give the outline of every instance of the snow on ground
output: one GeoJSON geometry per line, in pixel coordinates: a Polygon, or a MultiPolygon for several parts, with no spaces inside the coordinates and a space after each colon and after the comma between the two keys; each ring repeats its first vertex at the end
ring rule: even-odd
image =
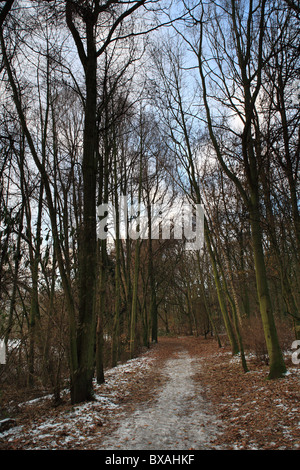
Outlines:
{"type": "Polygon", "coordinates": [[[288,371],[284,378],[273,381],[267,380],[268,366],[259,364],[253,356],[247,355],[247,362],[250,370],[246,375],[242,370],[239,357],[233,357],[228,348],[217,349],[213,341],[179,338],[162,340],[157,348],[152,348],[139,357],[105,372],[105,383],[99,386],[95,384],[95,401],[72,406],[67,395],[65,404],[56,408],[51,407],[48,396],[19,405],[21,412],[16,421],[17,426],[0,434],[0,448],[21,449],[165,449],[193,449],[204,448],[237,450],[242,449],[278,449],[283,450],[300,449],[300,402],[299,398],[300,366],[288,361],[288,371]]]}
{"type": "Polygon", "coordinates": [[[192,377],[199,371],[200,361],[191,357],[185,350],[167,361],[163,368],[162,373],[168,380],[158,392],[154,403],[143,403],[131,414],[123,417],[117,430],[105,438],[101,444],[101,449],[112,449],[116,448],[124,450],[154,449],[158,450],[207,449],[211,447],[211,439],[216,437],[216,433],[219,424],[210,407],[203,397],[202,387],[192,377]]]}
{"type": "MultiPolygon", "coordinates": [[[[31,423],[14,427],[0,434],[1,442],[6,441],[12,444],[16,441],[18,449],[23,444],[29,450],[64,448],[71,448],[73,443],[77,445],[82,442],[88,445],[89,439],[94,439],[94,434],[100,426],[103,426],[104,416],[110,415],[119,406],[118,403],[120,395],[126,395],[126,386],[133,376],[137,378],[142,375],[150,366],[152,362],[151,356],[147,352],[143,355],[133,359],[106,371],[105,376],[105,383],[101,385],[94,384],[95,400],[71,407],[71,406],[45,419],[38,416],[32,418],[31,423]]],[[[46,396],[18,405],[27,409],[32,406],[34,410],[37,405],[52,397],[46,396]]]]}

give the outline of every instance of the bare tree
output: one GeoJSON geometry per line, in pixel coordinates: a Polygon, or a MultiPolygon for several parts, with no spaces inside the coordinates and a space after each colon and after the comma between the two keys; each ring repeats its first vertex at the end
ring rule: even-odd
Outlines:
{"type": "Polygon", "coordinates": [[[246,11],[242,12],[239,2],[232,1],[230,5],[224,5],[224,13],[230,29],[224,30],[224,23],[220,21],[216,10],[213,9],[210,31],[204,27],[204,9],[199,20],[200,29],[197,53],[202,89],[202,93],[206,114],[209,133],[219,162],[223,171],[235,184],[249,212],[250,218],[258,297],[267,346],[270,358],[270,368],[269,377],[274,378],[282,376],[286,370],[279,343],[274,318],[272,304],[269,291],[263,246],[263,238],[261,224],[261,207],[259,185],[259,156],[256,152],[257,146],[252,132],[256,111],[256,101],[261,89],[261,84],[263,65],[263,50],[267,17],[265,2],[250,2],[249,7],[246,11]],[[215,124],[212,117],[207,81],[207,74],[220,85],[224,86],[224,96],[230,108],[234,110],[241,121],[242,131],[236,134],[240,136],[240,149],[247,186],[244,185],[243,181],[236,173],[234,167],[229,161],[216,130],[215,124]],[[204,41],[206,33],[214,54],[213,58],[218,68],[219,74],[213,72],[209,65],[207,53],[204,52],[204,41]],[[231,84],[234,89],[237,85],[236,77],[239,77],[240,95],[237,100],[226,79],[227,73],[234,73],[231,84]],[[225,52],[225,61],[221,57],[221,51],[225,51],[225,44],[226,32],[232,40],[232,49],[225,52]]]}

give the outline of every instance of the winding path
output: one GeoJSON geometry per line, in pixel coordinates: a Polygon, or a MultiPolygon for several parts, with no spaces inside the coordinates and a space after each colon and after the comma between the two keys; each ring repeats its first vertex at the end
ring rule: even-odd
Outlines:
{"type": "Polygon", "coordinates": [[[201,366],[200,358],[192,357],[186,349],[182,349],[165,362],[162,372],[163,384],[157,390],[155,403],[144,402],[132,413],[128,413],[121,417],[119,427],[102,441],[100,448],[109,450],[113,449],[130,450],[170,450],[197,449],[204,450],[210,448],[210,440],[215,437],[218,424],[208,404],[203,397],[201,387],[193,377],[201,366]]]}

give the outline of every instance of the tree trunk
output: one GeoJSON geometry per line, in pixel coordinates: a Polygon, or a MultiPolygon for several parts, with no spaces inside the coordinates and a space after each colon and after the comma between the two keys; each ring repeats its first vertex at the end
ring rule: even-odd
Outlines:
{"type": "Polygon", "coordinates": [[[264,255],[262,245],[262,236],[260,224],[260,213],[257,202],[255,200],[250,209],[250,218],[255,269],[257,291],[263,327],[265,336],[266,344],[270,360],[270,368],[268,377],[271,379],[282,377],[286,370],[278,338],[268,286],[266,269],[264,255]]]}
{"type": "Polygon", "coordinates": [[[233,355],[238,354],[239,350],[238,344],[234,334],[233,328],[230,320],[225,301],[217,266],[216,258],[212,248],[211,243],[209,232],[209,229],[207,225],[207,221],[205,219],[204,230],[204,234],[213,270],[214,279],[216,287],[218,299],[226,330],[231,346],[233,355]]]}
{"type": "Polygon", "coordinates": [[[97,323],[96,330],[96,375],[97,383],[100,384],[104,383],[105,380],[104,375],[103,352],[103,346],[104,342],[103,333],[103,313],[105,302],[105,293],[106,271],[106,240],[99,240],[99,250],[98,255],[100,259],[98,264],[99,268],[99,278],[97,283],[98,289],[96,300],[97,323]]]}
{"type": "Polygon", "coordinates": [[[158,341],[158,322],[157,305],[156,292],[155,281],[155,277],[153,265],[153,250],[151,234],[152,230],[151,215],[150,203],[148,206],[149,229],[148,248],[148,272],[150,284],[150,308],[151,330],[151,336],[152,342],[157,343],[158,341]]]}
{"type": "MultiPolygon", "coordinates": [[[[135,241],[136,245],[135,246],[134,273],[134,277],[132,291],[131,313],[130,326],[130,353],[131,359],[135,355],[136,340],[136,330],[137,314],[138,292],[139,269],[140,267],[140,252],[141,240],[139,236],[135,241]]],[[[139,165],[139,178],[138,185],[139,183],[138,192],[138,204],[141,205],[142,189],[142,160],[143,156],[142,149],[142,141],[141,143],[139,165]]],[[[141,233],[141,225],[139,229],[141,233]]]]}
{"type": "Polygon", "coordinates": [[[135,249],[134,270],[134,274],[132,294],[131,310],[130,333],[130,357],[133,358],[135,354],[136,342],[136,329],[137,313],[138,291],[139,268],[140,260],[140,242],[139,238],[135,242],[136,244],[135,249]]]}
{"type": "Polygon", "coordinates": [[[200,254],[198,250],[197,252],[197,257],[198,265],[200,280],[200,287],[203,300],[206,312],[213,331],[216,337],[218,344],[219,348],[220,347],[222,346],[218,332],[216,328],[214,320],[212,317],[206,296],[204,285],[203,273],[201,268],[200,259],[200,254]]]}
{"type": "Polygon", "coordinates": [[[83,174],[83,224],[80,245],[79,268],[79,314],[77,336],[77,346],[78,368],[72,371],[71,395],[72,403],[82,402],[93,398],[93,389],[92,382],[94,370],[95,319],[96,258],[96,173],[97,169],[96,160],[96,147],[97,143],[96,120],[97,86],[96,74],[97,66],[97,60],[94,35],[93,24],[87,23],[87,58],[85,71],[86,85],[86,97],[83,148],[82,170],[83,174]]]}

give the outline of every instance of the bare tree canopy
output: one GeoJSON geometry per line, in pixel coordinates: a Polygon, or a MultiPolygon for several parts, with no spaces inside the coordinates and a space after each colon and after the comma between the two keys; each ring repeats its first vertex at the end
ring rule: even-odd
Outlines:
{"type": "Polygon", "coordinates": [[[299,194],[300,141],[299,82],[299,2],[271,0],[192,1],[161,0],[49,0],[0,2],[1,87],[0,130],[0,337],[5,343],[10,366],[0,370],[0,384],[17,382],[32,389],[42,384],[53,392],[56,402],[60,402],[62,386],[68,379],[72,405],[94,399],[94,384],[105,382],[105,368],[136,356],[142,348],[149,348],[163,335],[212,336],[219,348],[225,343],[239,358],[243,372],[249,371],[247,352],[253,352],[268,365],[268,379],[285,378],[288,366],[285,353],[293,340],[300,340],[300,219],[299,194]],[[18,351],[10,352],[9,342],[16,342],[18,351]]]}

